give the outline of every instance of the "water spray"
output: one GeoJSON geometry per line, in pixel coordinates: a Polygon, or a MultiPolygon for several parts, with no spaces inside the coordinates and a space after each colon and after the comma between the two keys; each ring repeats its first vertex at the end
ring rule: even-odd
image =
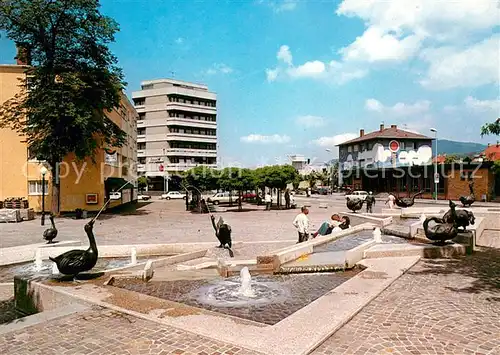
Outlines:
{"type": "MultiPolygon", "coordinates": [[[[108,205],[111,200],[109,197],[108,199],[103,205],[96,215],[91,221],[91,223],[95,221],[99,216],[107,205],[108,205]]],[[[124,189],[127,184],[131,184],[134,185],[128,180],[125,181],[127,182],[123,185],[116,191],[114,192],[119,192],[123,189],[124,189]]]]}

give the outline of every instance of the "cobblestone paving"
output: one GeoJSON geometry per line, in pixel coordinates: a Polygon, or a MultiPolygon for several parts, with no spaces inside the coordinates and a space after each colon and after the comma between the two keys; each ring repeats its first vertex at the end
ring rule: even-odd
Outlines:
{"type": "MultiPolygon", "coordinates": [[[[128,280],[116,280],[114,286],[169,300],[183,303],[189,305],[266,324],[273,325],[307,305],[355,275],[359,270],[339,273],[269,276],[252,276],[257,288],[260,282],[269,282],[277,284],[277,289],[284,289],[288,296],[274,303],[261,305],[221,307],[201,302],[196,296],[198,290],[203,289],[202,294],[206,294],[205,288],[212,284],[207,280],[183,280],[167,282],[157,282],[151,281],[147,283],[128,280]]],[[[239,276],[224,280],[224,282],[235,283],[234,292],[239,288],[239,276]]],[[[224,291],[224,299],[231,297],[230,292],[224,291]]]]}
{"type": "Polygon", "coordinates": [[[406,274],[399,279],[315,351],[314,355],[350,354],[445,354],[449,355],[466,354],[500,354],[500,250],[486,250],[461,259],[449,260],[422,260],[406,274]]]}
{"type": "MultiPolygon", "coordinates": [[[[135,211],[119,215],[101,215],[94,228],[98,245],[121,244],[196,242],[211,242],[216,240],[208,214],[201,214],[186,212],[182,201],[173,200],[171,201],[157,201],[147,204],[143,204],[135,211]]],[[[292,222],[296,214],[301,211],[297,209],[264,211],[261,206],[250,206],[257,210],[246,212],[225,212],[217,214],[223,216],[224,220],[231,225],[233,232],[233,242],[244,241],[273,241],[288,240],[297,238],[297,234],[292,222]]],[[[0,248],[44,242],[42,238],[43,232],[48,226],[41,226],[39,218],[34,220],[17,223],[0,223],[0,248]]],[[[85,221],[62,217],[55,220],[56,226],[59,232],[56,241],[80,240],[87,245],[88,241],[83,229],[85,221]]],[[[322,222],[330,219],[331,214],[340,213],[345,210],[345,206],[333,207],[326,209],[319,209],[316,204],[311,207],[309,216],[313,229],[319,228],[322,222]]],[[[351,219],[352,226],[363,222],[355,217],[351,219]]]]}
{"type": "Polygon", "coordinates": [[[156,355],[178,354],[201,355],[217,354],[256,355],[256,353],[231,345],[216,341],[203,337],[113,311],[96,308],[90,311],[72,315],[25,328],[19,331],[8,333],[0,336],[0,354],[17,355],[60,355],[64,354],[77,355],[143,355],[147,354],[156,355]]]}

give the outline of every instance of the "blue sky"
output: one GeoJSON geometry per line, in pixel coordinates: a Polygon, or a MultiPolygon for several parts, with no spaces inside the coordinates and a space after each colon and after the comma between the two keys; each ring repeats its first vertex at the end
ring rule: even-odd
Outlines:
{"type": "MultiPolygon", "coordinates": [[[[493,0],[458,1],[408,0],[374,2],[365,0],[325,1],[251,1],[177,1],[103,0],[102,12],[116,19],[121,27],[112,48],[125,72],[128,93],[140,89],[140,81],[174,76],[178,79],[205,83],[218,94],[218,131],[220,156],[224,165],[240,164],[244,166],[285,162],[288,154],[303,154],[320,162],[330,159],[326,149],[358,134],[361,127],[367,132],[377,129],[382,121],[429,135],[429,127],[437,127],[440,137],[462,141],[495,142],[497,137],[480,138],[480,126],[499,117],[499,9],[493,0]]],[[[0,42],[0,63],[11,62],[15,52],[12,43],[1,37],[0,42]]]]}

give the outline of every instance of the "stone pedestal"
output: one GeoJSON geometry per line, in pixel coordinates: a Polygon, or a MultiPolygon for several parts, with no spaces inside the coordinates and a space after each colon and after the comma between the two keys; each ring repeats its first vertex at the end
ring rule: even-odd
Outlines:
{"type": "Polygon", "coordinates": [[[4,223],[8,222],[12,222],[16,223],[22,221],[20,213],[20,210],[16,209],[0,209],[0,223],[4,222],[4,223]]]}
{"type": "Polygon", "coordinates": [[[20,209],[20,216],[23,221],[25,221],[34,220],[35,216],[34,210],[31,208],[27,209],[20,209]]]}

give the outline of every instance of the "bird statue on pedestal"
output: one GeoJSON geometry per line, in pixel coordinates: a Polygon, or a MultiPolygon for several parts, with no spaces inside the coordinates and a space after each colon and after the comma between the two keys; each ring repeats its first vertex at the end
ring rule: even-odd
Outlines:
{"type": "Polygon", "coordinates": [[[408,198],[402,198],[396,197],[395,202],[395,203],[398,207],[405,208],[413,206],[415,202],[415,197],[420,195],[424,193],[426,191],[422,190],[413,195],[412,197],[408,198]]]}
{"type": "Polygon", "coordinates": [[[43,234],[43,239],[47,240],[48,241],[47,244],[55,243],[52,241],[57,237],[58,231],[55,226],[53,213],[52,215],[52,212],[49,217],[49,218],[51,222],[51,227],[45,230],[43,234]]]}
{"type": "Polygon", "coordinates": [[[462,203],[463,207],[471,206],[475,201],[475,197],[473,189],[474,183],[474,182],[472,179],[469,183],[469,185],[470,195],[465,196],[461,196],[459,197],[459,201],[462,203]]]}
{"type": "Polygon", "coordinates": [[[56,263],[58,269],[61,274],[73,276],[73,280],[76,281],[76,276],[80,273],[91,270],[96,265],[98,258],[98,251],[93,232],[94,219],[92,220],[85,225],[84,229],[88,237],[90,244],[88,250],[71,250],[53,258],[49,257],[50,260],[56,263]]]}
{"type": "Polygon", "coordinates": [[[351,198],[347,197],[346,207],[355,213],[357,212],[355,211],[361,210],[363,205],[365,201],[366,200],[358,198],[350,199],[351,198]]]}
{"type": "Polygon", "coordinates": [[[423,226],[424,231],[427,238],[434,241],[444,244],[445,241],[455,238],[458,234],[458,230],[456,222],[457,216],[456,209],[455,211],[456,204],[449,200],[450,210],[450,222],[446,222],[444,219],[436,217],[429,217],[424,221],[423,226]],[[434,222],[434,225],[430,226],[430,222],[434,222]]]}

